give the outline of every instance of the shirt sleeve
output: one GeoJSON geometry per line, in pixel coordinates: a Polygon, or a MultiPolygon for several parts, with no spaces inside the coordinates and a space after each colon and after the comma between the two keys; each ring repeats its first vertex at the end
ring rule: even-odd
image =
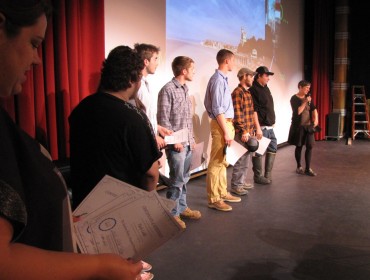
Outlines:
{"type": "Polygon", "coordinates": [[[172,100],[171,95],[168,88],[167,87],[163,87],[160,91],[158,95],[157,114],[157,116],[158,124],[168,129],[172,130],[172,126],[170,121],[172,100]]]}
{"type": "Polygon", "coordinates": [[[212,112],[215,117],[221,114],[224,114],[226,110],[223,105],[224,103],[225,88],[224,84],[222,80],[216,80],[214,84],[213,84],[211,88],[212,98],[212,112]]]}
{"type": "Polygon", "coordinates": [[[12,224],[14,232],[12,240],[13,241],[19,237],[26,225],[27,221],[27,213],[25,205],[19,194],[11,187],[6,183],[0,179],[0,215],[6,219],[12,224]]]}
{"type": "Polygon", "coordinates": [[[149,124],[149,121],[146,116],[144,116],[147,123],[139,125],[135,124],[131,128],[128,140],[128,147],[130,147],[130,153],[136,169],[143,173],[147,172],[155,161],[159,159],[163,155],[158,149],[157,144],[149,124]]]}
{"type": "Polygon", "coordinates": [[[232,94],[233,105],[234,109],[234,125],[237,130],[242,134],[244,134],[248,132],[245,121],[245,113],[244,115],[245,110],[243,105],[243,101],[241,92],[236,89],[235,89],[232,94]]]}

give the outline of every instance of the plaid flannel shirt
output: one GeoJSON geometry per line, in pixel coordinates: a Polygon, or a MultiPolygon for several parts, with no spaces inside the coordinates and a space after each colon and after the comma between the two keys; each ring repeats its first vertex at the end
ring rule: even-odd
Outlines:
{"type": "Polygon", "coordinates": [[[234,110],[234,116],[233,123],[235,128],[235,132],[239,134],[244,134],[248,133],[253,134],[254,124],[253,116],[254,112],[254,107],[252,97],[249,91],[239,84],[237,88],[236,87],[232,93],[232,97],[234,110]]]}

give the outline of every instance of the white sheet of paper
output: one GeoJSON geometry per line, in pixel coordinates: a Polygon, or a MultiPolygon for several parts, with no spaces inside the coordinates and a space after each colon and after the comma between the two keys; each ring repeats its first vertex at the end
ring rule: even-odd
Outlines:
{"type": "Polygon", "coordinates": [[[143,259],[154,250],[183,231],[183,230],[171,214],[162,204],[159,197],[156,192],[151,192],[146,195],[109,211],[90,221],[89,225],[98,253],[115,253],[125,258],[131,258],[136,261],[143,259]]]}
{"type": "Polygon", "coordinates": [[[188,139],[188,128],[184,128],[184,129],[179,130],[175,132],[174,131],[172,135],[165,136],[164,141],[165,139],[166,144],[173,144],[186,142],[190,141],[188,139]]]}
{"type": "MultiPolygon", "coordinates": [[[[147,191],[140,189],[110,176],[106,174],[102,179],[94,188],[88,195],[73,212],[73,216],[82,216],[90,213],[101,207],[115,198],[119,196],[130,196],[134,194],[141,193],[147,193],[147,191]]],[[[172,200],[164,198],[161,198],[165,203],[168,206],[167,209],[172,210],[175,206],[175,202],[172,200]]]]}
{"type": "MultiPolygon", "coordinates": [[[[101,231],[95,231],[93,234],[93,227],[103,215],[105,217],[115,213],[113,217],[119,217],[124,216],[128,219],[147,221],[148,215],[141,210],[147,207],[155,209],[155,219],[151,220],[151,226],[160,228],[163,239],[159,240],[145,240],[144,245],[137,244],[132,240],[128,234],[137,229],[128,227],[122,233],[120,228],[120,234],[115,237],[115,241],[118,245],[129,242],[131,247],[140,248],[127,250],[122,256],[127,257],[139,257],[147,255],[153,250],[161,245],[170,238],[180,233],[183,230],[169,212],[175,206],[174,201],[159,196],[156,191],[148,192],[106,175],[94,188],[73,213],[76,216],[81,216],[81,220],[74,225],[78,245],[82,253],[95,254],[107,250],[100,241],[104,238],[100,235],[101,231]],[[172,222],[177,228],[175,232],[173,225],[169,227],[161,224],[163,219],[167,221],[169,215],[172,222]],[[128,252],[134,252],[134,255],[127,255],[128,252]],[[139,208],[131,208],[134,206],[139,208]]],[[[111,253],[123,252],[117,248],[110,247],[111,253]]],[[[132,222],[129,226],[136,227],[132,222]]]]}
{"type": "Polygon", "coordinates": [[[257,153],[261,155],[265,155],[263,154],[265,153],[268,146],[271,140],[271,139],[264,137],[263,136],[261,140],[258,140],[259,144],[259,146],[256,152],[257,153]]]}
{"type": "Polygon", "coordinates": [[[227,147],[226,154],[226,160],[229,164],[234,165],[239,159],[239,158],[247,152],[247,149],[236,141],[232,141],[230,146],[227,147]]]}
{"type": "Polygon", "coordinates": [[[204,142],[201,142],[194,145],[194,149],[192,151],[192,156],[191,161],[190,170],[200,167],[203,161],[203,156],[204,142]]]}

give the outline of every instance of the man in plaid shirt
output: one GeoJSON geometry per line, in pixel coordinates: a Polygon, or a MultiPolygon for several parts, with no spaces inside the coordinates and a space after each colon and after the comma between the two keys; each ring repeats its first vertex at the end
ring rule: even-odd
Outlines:
{"type": "Polygon", "coordinates": [[[167,145],[166,154],[170,170],[170,184],[166,196],[176,202],[176,206],[171,212],[180,225],[184,228],[186,228],[185,222],[180,218],[195,219],[201,219],[201,214],[199,211],[190,209],[187,205],[186,197],[187,189],[186,185],[190,178],[190,168],[192,153],[195,143],[193,132],[192,115],[192,105],[186,83],[188,81],[192,81],[195,71],[194,62],[191,58],[184,56],[177,56],[172,63],[172,68],[174,76],[171,81],[166,84],[160,91],[158,97],[158,107],[157,114],[158,124],[163,127],[174,132],[187,128],[188,130],[188,139],[186,142],[167,145]]]}
{"type": "MultiPolygon", "coordinates": [[[[232,97],[234,110],[234,118],[233,122],[235,129],[235,141],[245,146],[248,139],[254,134],[254,130],[256,127],[257,134],[257,138],[261,140],[262,132],[258,120],[257,114],[254,109],[252,96],[248,90],[251,85],[252,87],[253,77],[257,73],[247,68],[241,68],[238,73],[237,76],[239,80],[239,84],[232,93],[232,97]]],[[[248,189],[253,188],[252,184],[246,182],[247,173],[249,162],[250,152],[246,152],[234,165],[232,174],[231,185],[231,192],[238,195],[245,195],[248,193],[248,189]]]]}

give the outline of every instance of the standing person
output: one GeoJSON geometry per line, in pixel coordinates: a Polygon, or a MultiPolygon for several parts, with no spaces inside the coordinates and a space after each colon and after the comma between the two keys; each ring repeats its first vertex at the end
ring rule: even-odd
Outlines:
{"type": "Polygon", "coordinates": [[[256,69],[257,74],[255,76],[252,87],[249,89],[253,99],[254,105],[254,109],[257,113],[263,136],[271,140],[267,148],[265,163],[265,171],[263,175],[262,160],[262,156],[256,153],[252,158],[254,177],[254,182],[258,184],[270,184],[272,180],[271,174],[277,150],[277,140],[273,128],[275,124],[275,115],[273,97],[267,85],[271,75],[275,75],[265,66],[261,66],[256,69]]]}
{"type": "Polygon", "coordinates": [[[177,56],[172,63],[172,70],[175,77],[160,90],[158,98],[158,124],[169,130],[176,131],[187,128],[188,130],[188,140],[183,143],[178,143],[168,146],[166,150],[166,154],[170,170],[170,185],[167,192],[167,198],[174,200],[177,204],[171,213],[184,229],[187,225],[180,218],[201,219],[201,213],[196,210],[191,210],[187,205],[186,197],[187,191],[187,184],[190,178],[190,170],[191,158],[195,143],[193,132],[192,116],[191,111],[192,105],[186,83],[188,81],[192,81],[195,70],[194,62],[191,58],[184,56],[177,56]]]}
{"type": "MultiPolygon", "coordinates": [[[[234,110],[234,118],[233,122],[235,129],[235,136],[234,140],[244,146],[250,137],[254,134],[254,130],[256,129],[257,139],[262,138],[262,132],[259,125],[257,113],[254,110],[252,97],[248,89],[252,86],[253,78],[256,73],[247,68],[241,68],[238,73],[237,76],[239,80],[239,84],[232,93],[232,97],[234,110]]],[[[234,164],[233,169],[231,183],[231,192],[238,195],[246,195],[249,189],[253,188],[252,184],[246,182],[247,172],[249,164],[250,152],[248,151],[234,164]]]]}
{"type": "MultiPolygon", "coordinates": [[[[150,122],[143,111],[130,104],[129,100],[135,98],[141,83],[141,79],[144,63],[137,52],[125,46],[119,46],[112,50],[104,62],[101,74],[101,79],[98,92],[84,99],[72,112],[69,118],[70,125],[71,167],[73,202],[76,208],[101,179],[106,174],[145,190],[151,191],[155,189],[158,183],[159,169],[158,160],[162,154],[158,149],[150,122]]],[[[141,277],[145,279],[153,279],[153,273],[145,273],[141,277]]],[[[143,262],[143,270],[147,271],[151,269],[151,264],[143,262]]]]}
{"type": "Polygon", "coordinates": [[[142,189],[150,191],[156,188],[158,180],[158,160],[162,155],[157,146],[152,128],[147,116],[127,101],[136,95],[141,83],[141,72],[143,68],[143,62],[138,54],[128,46],[118,46],[111,51],[103,64],[100,83],[97,92],[83,99],[73,111],[69,117],[70,130],[71,164],[71,170],[73,201],[75,208],[81,202],[94,187],[106,174],[142,189]]]}
{"type": "Polygon", "coordinates": [[[154,45],[148,44],[135,44],[134,48],[143,60],[144,62],[144,67],[142,73],[141,85],[138,91],[137,96],[136,103],[138,98],[144,106],[145,112],[149,119],[153,128],[156,138],[157,144],[160,149],[165,147],[166,145],[164,140],[164,136],[169,135],[173,132],[157,124],[157,103],[158,95],[150,90],[150,86],[147,77],[155,73],[159,63],[159,53],[160,49],[154,45]]]}
{"type": "Polygon", "coordinates": [[[295,157],[297,165],[296,173],[304,175],[315,176],[318,175],[311,169],[310,164],[311,166],[312,149],[315,141],[313,129],[318,126],[318,112],[315,105],[313,104],[311,96],[309,95],[311,83],[302,79],[298,84],[299,91],[291,97],[290,102],[292,110],[292,120],[289,132],[288,143],[296,146],[295,151],[295,157]],[[304,144],[306,146],[305,155],[305,161],[306,165],[304,171],[301,165],[301,153],[304,144]]]}
{"type": "Polygon", "coordinates": [[[235,57],[233,53],[226,49],[221,49],[217,54],[216,59],[218,64],[218,68],[209,80],[206,91],[204,102],[205,107],[211,120],[210,126],[211,128],[212,142],[210,159],[207,170],[207,185],[208,207],[221,211],[231,211],[232,207],[224,202],[241,202],[240,197],[236,197],[227,192],[227,168],[228,164],[225,160],[225,155],[224,151],[225,147],[230,145],[233,140],[235,132],[233,125],[234,112],[230,90],[228,84],[227,73],[233,70],[235,57]]]}
{"type": "MultiPolygon", "coordinates": [[[[41,151],[40,145],[16,125],[6,112],[0,107],[0,253],[0,279],[9,279],[121,279],[134,280],[143,267],[140,262],[134,263],[117,255],[111,254],[84,255],[72,253],[71,230],[69,201],[66,188],[56,171],[56,167],[52,163],[41,151]]],[[[42,63],[37,50],[44,38],[47,25],[47,17],[51,12],[51,7],[47,1],[40,0],[26,1],[1,0],[0,8],[0,98],[7,98],[22,91],[22,84],[26,79],[25,75],[32,67],[42,63]]]]}

